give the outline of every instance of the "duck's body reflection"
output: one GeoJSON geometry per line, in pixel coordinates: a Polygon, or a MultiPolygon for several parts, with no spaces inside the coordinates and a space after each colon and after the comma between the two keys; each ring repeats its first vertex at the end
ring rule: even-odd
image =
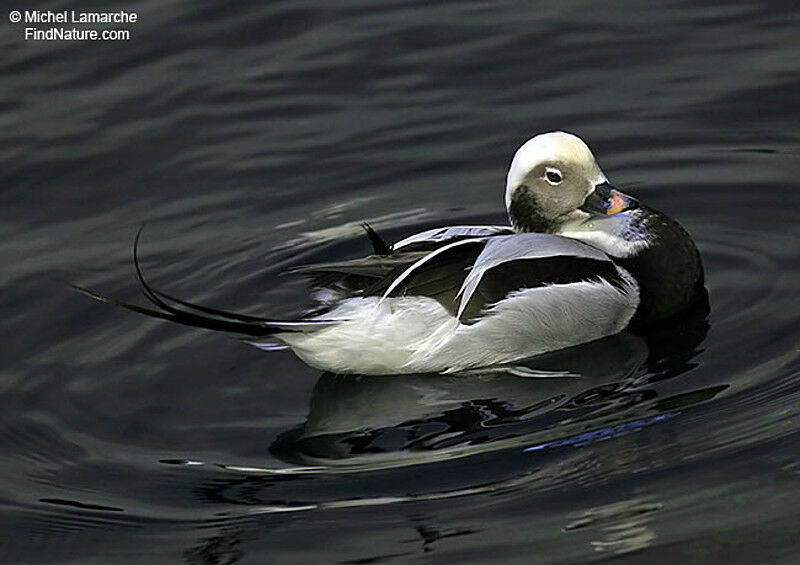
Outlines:
{"type": "Polygon", "coordinates": [[[625,386],[633,384],[642,373],[648,357],[648,347],[643,338],[625,334],[619,335],[537,358],[526,365],[455,375],[401,375],[376,378],[324,373],[318,381],[312,395],[309,414],[302,425],[281,435],[270,449],[277,457],[295,463],[331,463],[354,456],[404,450],[426,450],[467,443],[481,443],[512,432],[511,428],[523,422],[530,429],[532,419],[539,420],[537,428],[554,426],[575,412],[617,402],[625,386]]]}
{"type": "Polygon", "coordinates": [[[679,397],[659,398],[653,383],[682,374],[694,366],[692,361],[709,328],[703,314],[698,320],[689,320],[681,329],[646,338],[624,333],[569,349],[534,358],[526,364],[453,375],[432,374],[367,377],[326,373],[320,377],[312,394],[309,413],[304,423],[280,435],[270,448],[274,456],[293,464],[337,466],[391,454],[447,451],[451,448],[495,443],[501,440],[551,430],[556,437],[580,430],[578,424],[603,417],[606,422],[621,421],[655,410],[694,403],[708,397],[703,390],[686,392],[679,397]]]}
{"type": "MultiPolygon", "coordinates": [[[[657,464],[665,449],[680,449],[679,443],[670,440],[668,424],[665,442],[652,450],[632,433],[649,422],[675,421],[674,417],[682,408],[710,399],[727,387],[721,386],[694,389],[683,387],[684,392],[665,397],[659,395],[659,382],[684,373],[695,365],[693,359],[709,328],[704,319],[680,326],[680,330],[642,338],[624,334],[531,360],[524,368],[456,375],[401,375],[379,378],[323,374],[314,388],[306,421],[281,435],[271,446],[271,452],[280,459],[302,467],[277,470],[222,465],[232,476],[212,478],[200,491],[203,501],[226,505],[230,518],[278,515],[275,524],[283,524],[287,512],[350,508],[401,502],[449,499],[547,485],[559,480],[582,485],[623,469],[657,464]],[[419,480],[417,473],[402,474],[389,487],[384,475],[377,477],[382,487],[374,497],[364,493],[360,473],[350,474],[344,471],[367,471],[367,481],[376,469],[395,469],[408,464],[435,462],[507,448],[498,455],[498,463],[482,468],[483,474],[432,484],[419,480]],[[598,437],[615,438],[612,449],[577,449],[559,457],[508,457],[518,446],[522,453],[571,436],[597,432],[600,427],[619,431],[598,437]],[[336,486],[330,491],[331,482],[297,483],[298,475],[318,473],[322,476],[334,471],[336,486]],[[553,376],[565,372],[574,376],[553,376]],[[537,462],[533,473],[530,461],[537,462]]],[[[235,546],[244,535],[240,520],[236,528],[226,524],[222,532],[191,552],[209,561],[218,561],[219,550],[235,546]]],[[[410,518],[426,545],[442,537],[471,533],[414,513],[410,518]]],[[[583,439],[559,442],[576,448],[587,442],[583,439]]]]}

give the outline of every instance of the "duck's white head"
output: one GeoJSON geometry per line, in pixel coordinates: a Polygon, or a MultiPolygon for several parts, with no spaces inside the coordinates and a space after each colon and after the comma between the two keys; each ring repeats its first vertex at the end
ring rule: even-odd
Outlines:
{"type": "Polygon", "coordinates": [[[530,139],[517,150],[508,171],[505,198],[506,205],[512,225],[517,231],[532,232],[559,233],[566,228],[584,224],[593,218],[606,217],[636,208],[637,201],[611,187],[588,146],[577,136],[565,132],[557,131],[538,135],[530,139]]]}

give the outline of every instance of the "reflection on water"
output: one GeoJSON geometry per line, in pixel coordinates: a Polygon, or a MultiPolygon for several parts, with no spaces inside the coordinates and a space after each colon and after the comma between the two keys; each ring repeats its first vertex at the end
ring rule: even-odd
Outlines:
{"type": "MultiPolygon", "coordinates": [[[[707,331],[708,324],[703,319],[683,332],[672,332],[674,340],[662,339],[661,357],[651,356],[645,339],[625,333],[530,360],[527,366],[499,367],[456,375],[401,375],[376,378],[343,375],[323,374],[314,386],[308,415],[303,425],[282,434],[270,448],[273,455],[294,465],[378,465],[389,453],[392,465],[476,454],[542,438],[562,440],[563,436],[577,430],[591,429],[596,423],[622,422],[637,415],[657,413],[711,398],[725,386],[683,393],[678,397],[661,398],[648,382],[677,376],[692,366],[690,362],[707,331]]],[[[624,433],[625,424],[613,431],[595,430],[596,437],[624,433]]]]}
{"type": "Polygon", "coordinates": [[[650,514],[658,511],[663,507],[661,503],[648,500],[633,499],[589,509],[564,527],[564,532],[569,532],[589,528],[594,530],[601,538],[590,541],[593,549],[598,552],[626,553],[646,548],[654,542],[656,534],[650,525],[650,514]]]}

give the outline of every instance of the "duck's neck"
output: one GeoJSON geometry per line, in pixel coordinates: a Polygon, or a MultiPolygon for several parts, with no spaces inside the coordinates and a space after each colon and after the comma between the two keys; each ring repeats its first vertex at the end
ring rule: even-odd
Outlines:
{"type": "Polygon", "coordinates": [[[643,330],[660,324],[694,307],[707,308],[707,297],[704,287],[704,275],[700,255],[690,236],[678,223],[667,216],[643,205],[635,211],[594,221],[585,222],[580,226],[565,226],[559,234],[581,240],[601,249],[613,258],[615,262],[632,274],[640,286],[640,304],[630,326],[634,329],[643,330]]]}
{"type": "Polygon", "coordinates": [[[640,207],[633,211],[621,213],[611,216],[590,216],[583,212],[577,212],[575,218],[561,223],[553,233],[567,237],[580,240],[600,249],[612,257],[621,259],[635,256],[656,242],[657,236],[651,229],[651,219],[654,214],[661,215],[644,207],[640,207]]]}

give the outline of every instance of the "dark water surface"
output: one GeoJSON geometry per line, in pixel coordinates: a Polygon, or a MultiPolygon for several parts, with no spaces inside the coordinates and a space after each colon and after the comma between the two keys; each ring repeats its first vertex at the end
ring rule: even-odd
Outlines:
{"type": "MultiPolygon", "coordinates": [[[[343,2],[337,7],[316,2],[148,2],[112,5],[139,13],[128,42],[24,42],[21,28],[1,13],[0,173],[0,560],[11,563],[315,563],[442,562],[575,563],[616,558],[634,563],[797,563],[800,555],[800,17],[794,3],[496,3],[343,2]],[[139,300],[129,257],[132,238],[143,221],[142,260],[154,283],[191,300],[257,314],[288,315],[307,305],[302,280],[281,273],[307,262],[357,256],[369,250],[358,224],[366,219],[392,239],[439,224],[501,221],[505,170],[516,147],[534,132],[568,129],[587,139],[612,182],[679,220],[696,239],[705,261],[712,311],[708,320],[648,340],[623,335],[531,362],[556,374],[546,379],[490,371],[467,376],[339,377],[312,370],[287,352],[264,353],[225,336],[169,325],[94,303],[66,289],[64,279],[91,286],[124,300],[139,300]]],[[[101,3],[38,2],[37,9],[97,11],[101,3]]]]}

